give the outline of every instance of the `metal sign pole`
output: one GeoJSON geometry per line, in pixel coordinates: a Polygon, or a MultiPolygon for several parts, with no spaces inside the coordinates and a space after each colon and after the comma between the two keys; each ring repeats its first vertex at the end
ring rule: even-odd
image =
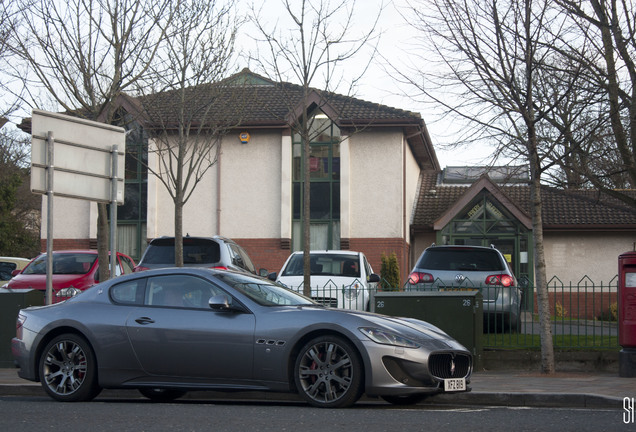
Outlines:
{"type": "Polygon", "coordinates": [[[48,131],[46,141],[47,151],[46,155],[47,161],[46,165],[47,175],[47,251],[46,274],[46,295],[45,302],[47,305],[52,303],[52,285],[53,263],[53,223],[54,179],[54,137],[52,131],[48,131]]]}
{"type": "Polygon", "coordinates": [[[111,190],[110,213],[110,277],[112,278],[116,277],[117,259],[117,187],[118,177],[117,179],[118,165],[118,145],[113,145],[111,152],[111,190]]]}

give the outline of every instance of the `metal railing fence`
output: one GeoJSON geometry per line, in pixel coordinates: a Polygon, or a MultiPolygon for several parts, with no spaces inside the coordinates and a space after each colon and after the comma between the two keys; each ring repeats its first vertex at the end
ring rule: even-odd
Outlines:
{"type": "MultiPolygon", "coordinates": [[[[555,348],[564,349],[618,349],[618,307],[617,276],[608,282],[595,283],[589,276],[584,276],[577,282],[564,283],[557,277],[553,277],[547,284],[550,314],[550,328],[555,348]]],[[[419,289],[436,291],[479,290],[482,294],[484,319],[483,348],[512,349],[540,349],[540,327],[536,289],[529,285],[521,289],[517,288],[484,286],[469,283],[461,287],[431,286],[419,289]]],[[[331,281],[324,285],[312,287],[311,298],[327,306],[358,310],[370,310],[371,291],[418,291],[411,286],[391,287],[384,281],[370,288],[364,288],[365,284],[357,283],[347,286],[338,286],[331,281]]],[[[303,286],[289,288],[302,294],[303,286]]]]}

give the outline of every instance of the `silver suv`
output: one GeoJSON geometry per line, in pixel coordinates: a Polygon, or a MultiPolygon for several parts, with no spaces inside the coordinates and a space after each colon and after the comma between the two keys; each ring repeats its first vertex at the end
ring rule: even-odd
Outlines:
{"type": "Polygon", "coordinates": [[[442,246],[433,245],[423,251],[409,277],[405,287],[405,291],[428,290],[448,291],[453,290],[480,290],[483,297],[484,320],[489,328],[496,324],[498,328],[516,331],[520,325],[520,307],[522,291],[515,277],[503,255],[495,247],[463,246],[446,245],[442,246]]]}
{"type": "MultiPolygon", "coordinates": [[[[232,240],[221,236],[207,237],[198,237],[184,236],[183,241],[183,258],[185,267],[203,267],[227,269],[256,274],[255,267],[245,250],[232,240]]],[[[137,272],[157,268],[171,267],[175,266],[174,237],[160,237],[152,240],[147,247],[140,261],[133,271],[137,272]]]]}

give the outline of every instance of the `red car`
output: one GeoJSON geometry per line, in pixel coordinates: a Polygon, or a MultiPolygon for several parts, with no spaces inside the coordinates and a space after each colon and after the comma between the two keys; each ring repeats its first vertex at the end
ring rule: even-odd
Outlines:
{"type": "MultiPolygon", "coordinates": [[[[96,250],[63,250],[53,252],[53,273],[52,277],[53,293],[53,303],[65,300],[94,285],[99,282],[98,264],[98,254],[96,250]]],[[[46,273],[47,255],[43,253],[30,262],[22,271],[17,273],[3,288],[13,291],[18,290],[29,290],[33,289],[40,290],[45,294],[46,288],[46,273]]],[[[118,252],[118,265],[116,271],[117,275],[132,273],[135,265],[133,260],[129,256],[118,252]]]]}

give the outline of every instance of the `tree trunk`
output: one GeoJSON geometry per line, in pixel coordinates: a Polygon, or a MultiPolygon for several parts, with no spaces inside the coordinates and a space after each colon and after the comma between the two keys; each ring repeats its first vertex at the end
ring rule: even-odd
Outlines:
{"type": "Polygon", "coordinates": [[[181,194],[179,194],[176,199],[174,205],[175,231],[175,267],[184,267],[183,248],[183,202],[181,194]]]}
{"type": "Polygon", "coordinates": [[[98,259],[99,265],[98,272],[100,281],[105,281],[110,278],[109,257],[109,223],[107,205],[103,203],[98,203],[98,215],[97,238],[98,259]]]}

